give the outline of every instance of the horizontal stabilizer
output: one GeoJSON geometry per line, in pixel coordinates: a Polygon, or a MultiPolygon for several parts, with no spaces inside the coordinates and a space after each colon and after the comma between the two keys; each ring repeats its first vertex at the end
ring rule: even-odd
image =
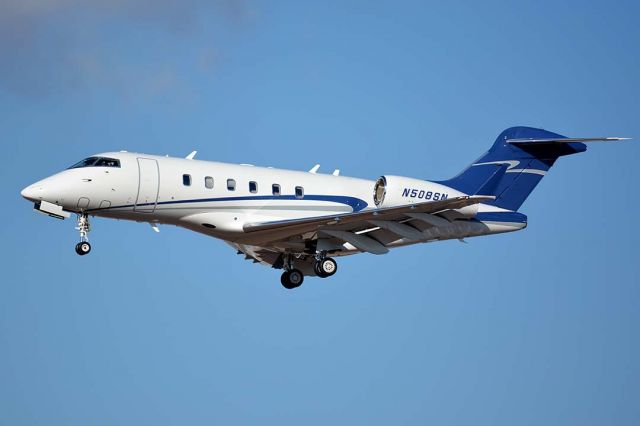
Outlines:
{"type": "Polygon", "coordinates": [[[606,142],[628,140],[632,138],[614,137],[594,137],[592,138],[545,138],[539,139],[529,138],[507,139],[506,142],[510,144],[522,145],[527,144],[536,144],[559,143],[586,142],[606,142]]]}

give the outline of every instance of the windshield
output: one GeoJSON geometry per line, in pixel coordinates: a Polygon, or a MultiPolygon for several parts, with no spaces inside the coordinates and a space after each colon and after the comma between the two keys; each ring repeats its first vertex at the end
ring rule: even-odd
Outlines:
{"type": "Polygon", "coordinates": [[[116,159],[103,157],[90,157],[85,159],[84,159],[77,163],[69,167],[68,169],[80,168],[89,167],[115,167],[120,168],[120,161],[116,159]]]}

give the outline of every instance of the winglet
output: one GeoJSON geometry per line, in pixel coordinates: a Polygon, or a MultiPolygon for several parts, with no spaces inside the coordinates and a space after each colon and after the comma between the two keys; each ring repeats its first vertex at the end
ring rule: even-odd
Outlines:
{"type": "Polygon", "coordinates": [[[197,151],[192,151],[190,154],[185,157],[185,158],[189,160],[193,160],[195,156],[197,153],[197,151]]]}
{"type": "Polygon", "coordinates": [[[309,173],[316,174],[320,167],[320,164],[316,164],[316,165],[312,167],[309,171],[309,173]]]}

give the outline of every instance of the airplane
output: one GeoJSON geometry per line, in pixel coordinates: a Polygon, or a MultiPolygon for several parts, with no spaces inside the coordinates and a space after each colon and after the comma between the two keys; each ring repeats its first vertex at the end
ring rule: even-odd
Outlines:
{"type": "Polygon", "coordinates": [[[150,223],[156,232],[159,224],[175,225],[226,241],[248,260],[282,270],[281,283],[287,289],[299,288],[305,276],[330,277],[337,272],[337,264],[334,258],[361,253],[384,254],[393,248],[415,244],[496,234],[521,230],[527,226],[527,216],[519,211],[524,201],[560,157],[586,151],[585,142],[627,140],[617,137],[570,138],[546,130],[522,126],[505,129],[487,152],[456,176],[445,181],[430,181],[403,176],[383,175],[374,181],[341,176],[338,169],[331,174],[320,174],[318,164],[308,172],[195,160],[196,150],[184,158],[143,154],[124,151],[95,154],[58,173],[30,185],[20,192],[23,197],[33,203],[35,211],[63,220],[75,212],[80,239],[75,248],[78,255],[86,255],[92,250],[88,238],[91,227],[89,217],[100,217],[150,223]]]}

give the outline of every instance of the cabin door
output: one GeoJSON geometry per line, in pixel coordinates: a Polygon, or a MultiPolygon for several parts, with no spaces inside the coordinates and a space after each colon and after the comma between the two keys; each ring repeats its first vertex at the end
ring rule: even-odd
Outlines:
{"type": "Polygon", "coordinates": [[[145,158],[137,158],[139,173],[139,179],[138,192],[135,205],[133,210],[140,212],[145,212],[149,213],[154,212],[157,202],[159,190],[159,169],[157,160],[145,158]]]}

